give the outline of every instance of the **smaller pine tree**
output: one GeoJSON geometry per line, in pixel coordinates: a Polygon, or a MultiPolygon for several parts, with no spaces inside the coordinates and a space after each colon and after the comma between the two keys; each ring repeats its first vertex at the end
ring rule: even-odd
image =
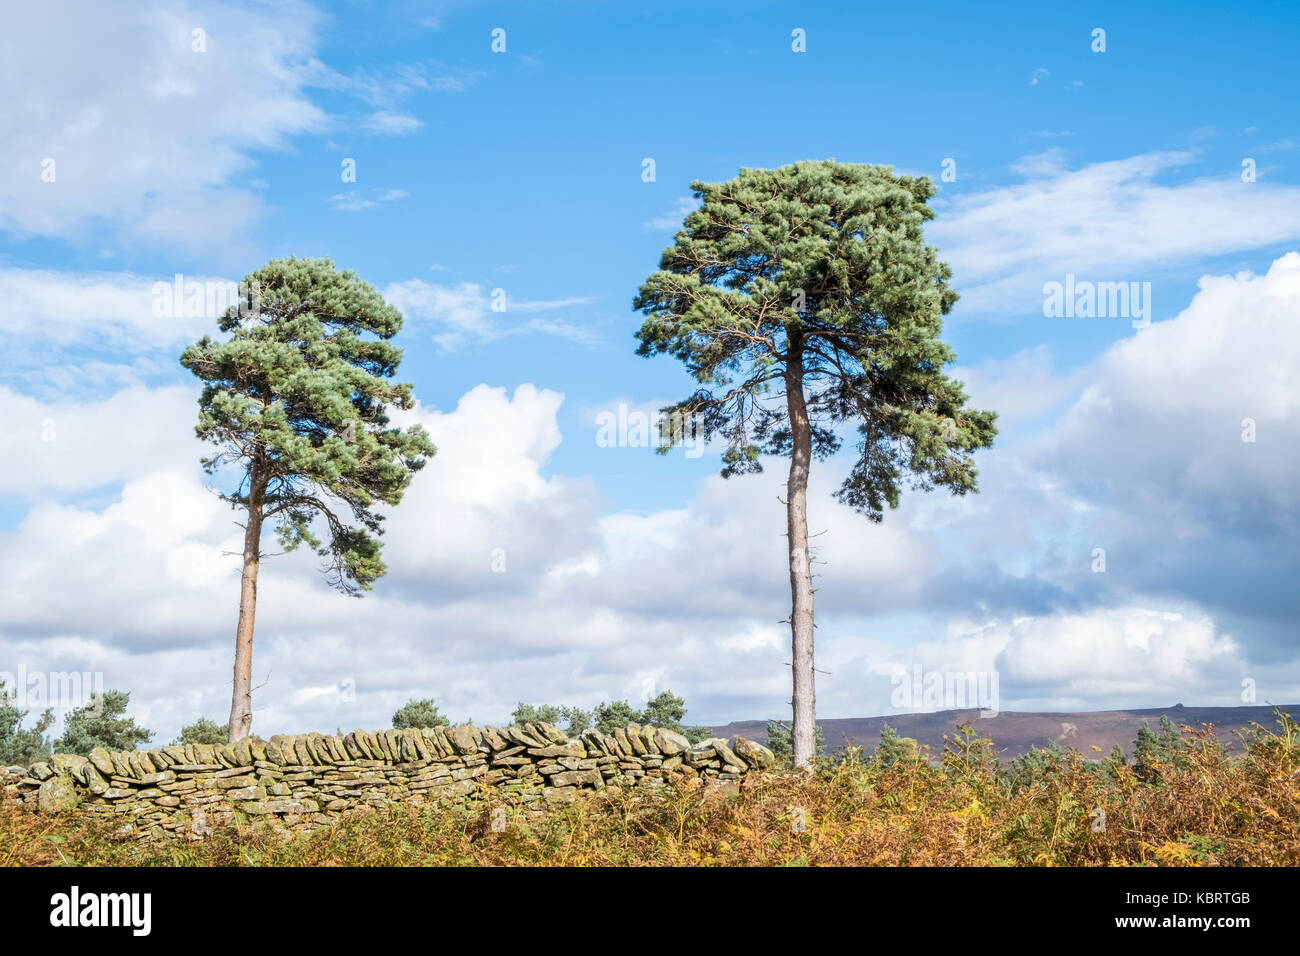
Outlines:
{"type": "Polygon", "coordinates": [[[511,724],[516,725],[541,722],[557,726],[565,724],[565,733],[570,737],[575,737],[591,727],[592,719],[591,713],[576,707],[548,705],[534,705],[520,702],[511,716],[511,724]]]}
{"type": "Polygon", "coordinates": [[[1146,722],[1139,729],[1134,742],[1134,754],[1133,769],[1136,776],[1141,780],[1150,782],[1158,778],[1160,761],[1165,758],[1160,745],[1160,739],[1146,722]]]}
{"type": "Polygon", "coordinates": [[[560,708],[562,715],[567,723],[566,732],[569,737],[576,737],[592,727],[592,713],[576,707],[565,706],[560,708]]]}
{"type": "Polygon", "coordinates": [[[520,725],[527,723],[546,723],[554,725],[558,725],[563,718],[562,708],[552,705],[534,705],[520,702],[511,716],[511,724],[520,725]]]}
{"type": "Polygon", "coordinates": [[[72,709],[65,718],[64,733],[54,745],[55,752],[87,755],[97,747],[112,751],[132,750],[152,739],[154,732],[136,724],[133,718],[125,717],[129,702],[129,692],[110,690],[103,693],[92,693],[90,703],[82,707],[72,709]]]}
{"type": "Polygon", "coordinates": [[[630,722],[641,723],[638,719],[642,714],[631,706],[627,700],[621,700],[608,703],[602,702],[593,709],[593,718],[596,728],[606,734],[612,733],[617,728],[623,728],[630,722]]]}
{"type": "MultiPolygon", "coordinates": [[[[767,741],[766,745],[780,763],[791,764],[793,760],[792,730],[790,725],[780,721],[768,720],[766,728],[767,741]]],[[[818,723],[815,728],[815,742],[814,757],[823,757],[826,753],[822,726],[818,723]]]]}
{"type": "Polygon", "coordinates": [[[599,703],[590,712],[577,707],[519,703],[510,718],[514,725],[532,722],[543,722],[558,726],[563,722],[567,724],[565,731],[568,736],[575,737],[593,727],[605,734],[612,734],[616,728],[624,728],[630,723],[660,727],[682,734],[693,744],[715,736],[711,728],[700,726],[685,726],[682,722],[687,710],[685,699],[667,690],[647,701],[644,709],[637,709],[626,700],[599,703]]]}
{"type": "Polygon", "coordinates": [[[647,701],[636,722],[665,728],[684,735],[693,744],[715,736],[711,728],[696,726],[686,727],[683,722],[687,709],[685,699],[667,690],[647,701]]]}
{"type": "Polygon", "coordinates": [[[424,728],[449,725],[449,721],[440,711],[433,698],[417,699],[412,698],[395,713],[392,718],[393,729],[424,728]]]}
{"type": "Polygon", "coordinates": [[[45,760],[50,756],[50,745],[45,733],[54,722],[53,710],[46,709],[31,728],[24,729],[22,725],[29,711],[19,710],[15,704],[15,697],[6,688],[4,682],[0,679],[0,766],[16,765],[26,767],[45,760]]]}
{"type": "Polygon", "coordinates": [[[899,736],[896,730],[887,724],[883,724],[880,736],[880,740],[874,755],[877,765],[884,769],[901,762],[913,762],[917,757],[919,752],[917,742],[914,738],[906,738],[899,736]]]}
{"type": "Polygon", "coordinates": [[[218,745],[228,743],[228,727],[201,716],[197,721],[187,726],[183,727],[178,737],[172,741],[172,745],[218,745]]]}
{"type": "Polygon", "coordinates": [[[1181,734],[1177,726],[1171,721],[1167,715],[1162,715],[1159,723],[1160,731],[1158,737],[1159,745],[1168,760],[1176,762],[1183,748],[1181,734]]]}
{"type": "Polygon", "coordinates": [[[1044,747],[1034,748],[1015,758],[1008,765],[1004,776],[1012,792],[1018,792],[1044,780],[1050,775],[1060,769],[1065,762],[1067,756],[1054,739],[1044,747]]]}

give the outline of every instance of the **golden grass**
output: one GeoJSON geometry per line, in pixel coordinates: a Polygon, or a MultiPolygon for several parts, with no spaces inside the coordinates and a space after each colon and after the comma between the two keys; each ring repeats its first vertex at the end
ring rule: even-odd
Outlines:
{"type": "Polygon", "coordinates": [[[106,824],[76,814],[44,815],[0,804],[0,865],[302,866],[516,865],[521,866],[751,866],[830,865],[950,866],[1300,865],[1300,726],[1279,714],[1280,733],[1257,727],[1244,736],[1236,757],[1219,746],[1209,728],[1184,728],[1180,750],[1139,778],[1132,767],[1085,760],[1074,751],[1012,781],[987,742],[965,728],[950,739],[940,760],[917,756],[886,766],[855,751],[810,773],[755,774],[734,792],[706,791],[682,779],[656,792],[591,793],[573,804],[557,805],[539,817],[510,816],[504,832],[492,832],[490,806],[404,806],[348,815],[332,826],[283,841],[265,828],[221,828],[205,843],[135,843],[114,837],[106,824]]]}

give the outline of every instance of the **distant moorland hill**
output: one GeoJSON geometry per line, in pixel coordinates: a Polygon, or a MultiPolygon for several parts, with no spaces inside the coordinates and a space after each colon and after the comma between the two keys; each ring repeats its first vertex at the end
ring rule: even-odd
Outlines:
{"type": "MultiPolygon", "coordinates": [[[[1008,760],[1053,741],[1063,748],[1074,747],[1086,757],[1099,756],[1089,748],[1096,747],[1105,755],[1117,744],[1131,755],[1134,739],[1143,723],[1149,723],[1154,729],[1164,715],[1177,725],[1213,724],[1217,735],[1225,744],[1237,742],[1234,734],[1254,721],[1276,730],[1272,705],[1228,707],[1189,707],[1179,704],[1163,708],[1081,712],[1002,712],[995,716],[981,719],[976,709],[901,714],[872,717],[819,719],[827,750],[833,752],[849,745],[875,749],[883,724],[891,725],[901,736],[914,738],[937,756],[942,751],[944,734],[952,734],[960,723],[969,722],[977,734],[992,739],[1001,759],[1008,760]]],[[[746,720],[713,728],[719,737],[741,736],[766,743],[766,720],[746,720]]],[[[1300,718],[1300,705],[1281,705],[1281,709],[1300,718]]]]}

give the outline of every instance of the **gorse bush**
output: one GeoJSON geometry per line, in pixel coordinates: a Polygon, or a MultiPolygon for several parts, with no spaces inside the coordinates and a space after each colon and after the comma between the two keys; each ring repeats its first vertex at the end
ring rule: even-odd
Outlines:
{"type": "Polygon", "coordinates": [[[492,829],[492,796],[477,807],[435,803],[348,814],[331,826],[284,841],[264,827],[222,827],[205,843],[134,844],[113,836],[111,824],[75,814],[37,814],[0,804],[0,864],[215,865],[1081,865],[1300,865],[1300,724],[1279,713],[1277,730],[1254,724],[1231,752],[1206,728],[1183,727],[1177,743],[1144,764],[1145,778],[1124,760],[1085,760],[1076,750],[1043,749],[1038,757],[1002,767],[990,742],[966,727],[951,735],[936,758],[896,736],[870,756],[850,747],[839,761],[820,760],[814,771],[748,775],[737,788],[707,790],[681,777],[656,791],[596,791],[534,817],[510,811],[504,832],[492,829]]]}

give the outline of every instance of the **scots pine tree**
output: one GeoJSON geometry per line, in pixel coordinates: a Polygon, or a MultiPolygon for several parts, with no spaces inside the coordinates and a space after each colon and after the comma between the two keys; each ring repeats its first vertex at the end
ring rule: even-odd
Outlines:
{"type": "Polygon", "coordinates": [[[392,725],[394,729],[421,728],[429,728],[449,725],[450,721],[441,713],[433,698],[419,699],[412,698],[392,715],[392,725]]]}
{"type": "Polygon", "coordinates": [[[544,722],[558,727],[562,722],[566,723],[565,733],[570,737],[576,737],[592,726],[592,713],[577,707],[549,705],[533,705],[521,701],[511,715],[511,724],[517,726],[527,723],[544,722]]]}
{"type": "Polygon", "coordinates": [[[606,734],[610,734],[617,728],[622,728],[631,722],[640,723],[641,712],[637,710],[626,700],[619,700],[608,703],[602,702],[596,705],[592,713],[592,720],[596,729],[606,734]]]}
{"type": "Polygon", "coordinates": [[[54,744],[53,749],[56,753],[87,755],[97,747],[112,751],[133,750],[152,739],[153,731],[138,725],[134,719],[126,716],[130,696],[128,692],[109,690],[103,693],[92,693],[89,704],[69,711],[64,720],[64,733],[54,744]]]}
{"type": "Polygon", "coordinates": [[[1159,763],[1166,758],[1161,749],[1159,737],[1145,721],[1139,729],[1134,742],[1134,755],[1133,768],[1136,776],[1145,781],[1152,781],[1158,774],[1159,763]]]}
{"type": "Polygon", "coordinates": [[[239,482],[222,497],[246,515],[229,740],[247,737],[252,723],[251,662],[262,529],[270,521],[284,550],[291,551],[304,543],[318,551],[331,587],[357,595],[385,573],[378,538],[383,518],[375,508],[399,503],[413,475],[435,451],[422,427],[390,428],[387,407],[410,408],[414,403],[411,384],[392,382],[402,352],[389,341],[401,327],[402,317],[376,290],[349,271],[338,271],[331,260],[290,258],[275,260],[244,278],[254,300],[226,311],[217,324],[225,340],[204,338],[184,351],[180,363],[203,381],[197,435],[218,449],[202,462],[209,475],[233,465],[239,482]]]}
{"type": "MultiPolygon", "coordinates": [[[[780,762],[788,766],[793,760],[792,735],[792,729],[790,725],[779,721],[769,720],[766,725],[766,746],[780,762]]],[[[826,755],[822,725],[817,724],[815,730],[813,757],[822,757],[826,755]]]]}
{"type": "Polygon", "coordinates": [[[856,427],[858,458],[836,496],[874,522],[881,521],[885,506],[898,507],[901,485],[928,490],[942,485],[958,495],[977,489],[972,451],[992,445],[996,413],[968,408],[961,385],[943,374],[955,353],[939,339],[943,318],[958,298],[946,283],[952,273],[924,241],[923,224],[934,216],[926,201],[936,192],[929,178],[896,175],[890,167],[810,160],[772,170],[745,169],[728,182],[691,184],[701,207],[691,213],[633,302],[646,318],[638,333],[641,355],[669,354],[682,361],[699,386],[690,396],[664,409],[661,452],[688,438],[723,439],[723,476],[761,471],[760,454],[789,458],[786,502],[793,658],[793,751],[795,766],[807,766],[814,753],[813,589],[808,550],[806,491],[811,461],[837,452],[845,424],[856,427]]]}
{"type": "Polygon", "coordinates": [[[536,723],[540,722],[557,725],[563,720],[563,712],[559,706],[546,704],[540,705],[534,705],[520,702],[511,715],[511,725],[520,726],[526,723],[536,723]]]}
{"type": "Polygon", "coordinates": [[[22,725],[29,712],[16,707],[16,695],[7,688],[4,681],[0,679],[0,766],[19,765],[24,767],[46,760],[50,755],[50,743],[45,733],[54,723],[53,711],[48,708],[40,715],[33,727],[24,730],[22,725]]]}
{"type": "Polygon", "coordinates": [[[887,724],[883,724],[879,738],[879,742],[874,754],[874,760],[881,768],[887,768],[901,762],[912,763],[917,759],[919,753],[918,742],[913,738],[900,736],[894,728],[887,724]]]}
{"type": "Polygon", "coordinates": [[[578,707],[562,706],[561,713],[566,723],[565,733],[572,738],[576,738],[592,726],[592,713],[578,707]]]}
{"type": "Polygon", "coordinates": [[[172,745],[184,746],[201,744],[210,745],[227,743],[228,737],[228,728],[211,719],[200,717],[195,722],[182,728],[178,737],[172,741],[172,745]]]}

